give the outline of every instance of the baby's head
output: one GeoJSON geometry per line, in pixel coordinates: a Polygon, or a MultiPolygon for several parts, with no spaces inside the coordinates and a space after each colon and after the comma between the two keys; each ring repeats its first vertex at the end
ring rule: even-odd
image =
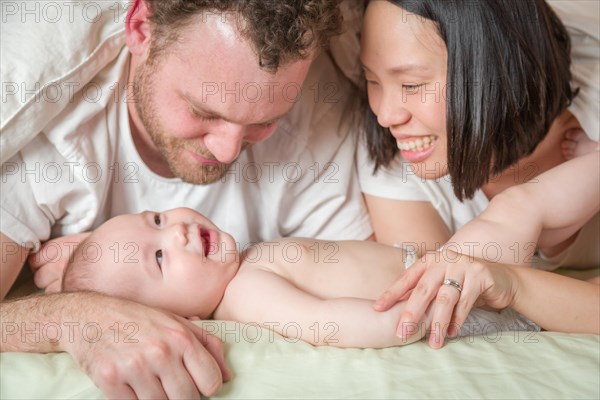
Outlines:
{"type": "Polygon", "coordinates": [[[65,269],[62,285],[62,291],[91,290],[136,301],[147,305],[161,308],[185,317],[206,318],[215,310],[222,298],[228,284],[238,271],[239,257],[233,236],[219,230],[210,220],[193,210],[184,207],[163,212],[145,212],[114,217],[99,227],[83,242],[78,246],[72,259],[65,269]]]}

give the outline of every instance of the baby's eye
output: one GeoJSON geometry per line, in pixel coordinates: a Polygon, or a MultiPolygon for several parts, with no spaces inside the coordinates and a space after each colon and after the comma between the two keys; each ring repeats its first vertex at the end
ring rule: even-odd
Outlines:
{"type": "Polygon", "coordinates": [[[162,250],[157,250],[155,254],[156,260],[159,267],[162,271],[162,265],[163,257],[162,250]]]}
{"type": "Polygon", "coordinates": [[[160,226],[161,224],[161,219],[160,214],[155,214],[154,217],[154,221],[157,226],[160,226]]]}

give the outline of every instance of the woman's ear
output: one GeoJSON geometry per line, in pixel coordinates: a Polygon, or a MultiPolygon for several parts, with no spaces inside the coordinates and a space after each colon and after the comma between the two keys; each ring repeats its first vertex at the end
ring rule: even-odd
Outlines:
{"type": "Polygon", "coordinates": [[[126,37],[126,42],[129,49],[132,54],[138,56],[144,56],[147,52],[149,48],[151,35],[150,20],[151,12],[145,0],[135,0],[130,7],[125,23],[126,37]]]}

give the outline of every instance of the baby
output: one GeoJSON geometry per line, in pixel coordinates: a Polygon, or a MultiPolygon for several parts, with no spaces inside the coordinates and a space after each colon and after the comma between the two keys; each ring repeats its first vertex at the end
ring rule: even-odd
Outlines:
{"type": "MultiPolygon", "coordinates": [[[[65,270],[62,285],[64,291],[90,290],[121,297],[166,310],[191,319],[204,319],[212,316],[217,319],[259,324],[286,336],[284,327],[293,324],[296,337],[316,345],[331,345],[339,347],[370,347],[377,348],[412,343],[426,334],[419,324],[407,340],[394,336],[403,304],[399,303],[386,312],[373,311],[373,301],[404,272],[405,251],[373,242],[357,241],[328,242],[310,239],[291,238],[257,244],[240,253],[232,236],[219,230],[209,219],[191,209],[179,208],[160,213],[150,212],[115,217],[98,228],[80,244],[65,270]]],[[[491,321],[497,330],[532,329],[513,312],[495,313],[479,310],[478,325],[491,321]]]]}
{"type": "Polygon", "coordinates": [[[567,131],[561,144],[561,149],[564,159],[569,160],[587,154],[591,152],[600,150],[599,143],[589,138],[583,130],[579,129],[572,129],[567,131]]]}

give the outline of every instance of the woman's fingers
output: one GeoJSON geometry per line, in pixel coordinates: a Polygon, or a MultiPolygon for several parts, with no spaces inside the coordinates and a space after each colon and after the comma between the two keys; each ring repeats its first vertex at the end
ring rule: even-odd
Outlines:
{"type": "Polygon", "coordinates": [[[374,309],[378,311],[386,311],[401,300],[407,299],[399,321],[396,334],[402,338],[408,338],[419,330],[419,324],[427,323],[425,327],[430,333],[429,344],[434,348],[442,347],[446,337],[457,336],[473,306],[482,302],[493,306],[506,303],[506,301],[496,299],[500,294],[491,293],[489,289],[495,286],[501,294],[508,290],[504,285],[493,284],[499,279],[493,276],[490,266],[469,257],[451,252],[451,262],[447,255],[440,259],[440,252],[428,254],[419,260],[374,303],[374,309]]]}
{"type": "Polygon", "coordinates": [[[400,279],[399,279],[377,299],[373,305],[373,308],[377,311],[387,311],[394,305],[405,298],[409,291],[414,288],[425,270],[425,264],[418,262],[404,273],[400,279]]]}
{"type": "Polygon", "coordinates": [[[448,266],[445,279],[439,290],[432,321],[432,329],[429,343],[432,348],[441,348],[446,337],[454,337],[458,335],[474,305],[481,302],[481,297],[492,284],[490,279],[488,266],[463,256],[458,262],[448,266]],[[451,288],[454,293],[448,292],[451,288]]]}
{"type": "Polygon", "coordinates": [[[419,272],[418,279],[414,279],[409,288],[414,288],[411,293],[402,312],[397,330],[397,335],[402,338],[408,338],[413,333],[425,314],[431,303],[436,298],[440,286],[443,280],[446,269],[445,265],[432,263],[426,256],[410,269],[417,267],[423,270],[419,272]]]}
{"type": "Polygon", "coordinates": [[[467,274],[463,284],[463,289],[460,297],[454,308],[454,312],[448,328],[447,335],[449,337],[456,337],[467,318],[469,313],[474,306],[481,293],[481,287],[479,278],[475,276],[475,279],[467,274]]]}
{"type": "Polygon", "coordinates": [[[431,326],[429,342],[430,346],[434,348],[438,348],[442,347],[455,310],[455,305],[458,303],[462,293],[464,278],[464,271],[456,268],[448,270],[442,284],[437,293],[434,304],[433,315],[431,326]]]}

